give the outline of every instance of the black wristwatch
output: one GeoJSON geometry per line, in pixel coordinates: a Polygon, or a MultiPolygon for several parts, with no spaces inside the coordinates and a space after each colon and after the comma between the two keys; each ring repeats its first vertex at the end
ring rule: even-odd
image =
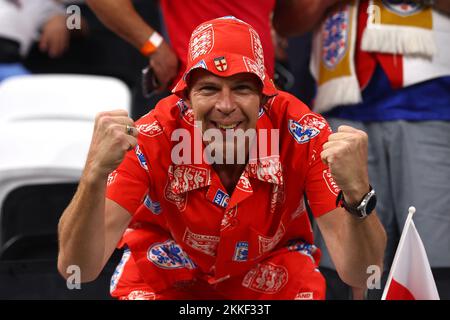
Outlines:
{"type": "Polygon", "coordinates": [[[352,215],[361,219],[365,218],[373,212],[376,206],[377,200],[375,190],[370,186],[370,190],[361,200],[356,206],[352,206],[347,203],[344,198],[342,190],[339,193],[336,202],[336,206],[340,206],[346,209],[352,215]]]}

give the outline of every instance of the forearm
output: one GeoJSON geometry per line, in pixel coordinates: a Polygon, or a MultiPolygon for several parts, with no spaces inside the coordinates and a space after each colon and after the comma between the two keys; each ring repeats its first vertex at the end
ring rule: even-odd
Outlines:
{"type": "Polygon", "coordinates": [[[137,48],[139,50],[147,40],[154,30],[139,15],[134,8],[131,0],[87,0],[86,2],[96,15],[109,29],[117,34],[137,48]]]}
{"type": "Polygon", "coordinates": [[[342,191],[343,200],[342,204],[346,209],[340,207],[325,215],[321,216],[317,220],[338,273],[342,280],[352,287],[357,288],[365,288],[368,276],[367,267],[374,265],[382,268],[386,243],[386,234],[374,210],[375,202],[374,194],[370,189],[368,170],[368,149],[369,137],[365,132],[346,125],[340,125],[336,132],[329,135],[328,140],[322,145],[321,159],[328,166],[332,176],[336,183],[342,191]],[[357,216],[364,216],[363,220],[357,216]]]}
{"type": "Polygon", "coordinates": [[[278,34],[285,36],[292,36],[299,35],[311,31],[320,21],[329,7],[335,4],[337,0],[310,1],[302,0],[278,0],[274,11],[273,20],[273,25],[278,34]]]}
{"type": "Polygon", "coordinates": [[[81,273],[81,278],[83,282],[91,281],[95,279],[103,268],[105,251],[105,194],[107,177],[94,178],[86,169],[80,181],[79,187],[73,199],[62,215],[58,226],[59,242],[58,271],[65,277],[69,276],[66,272],[68,266],[73,265],[80,267],[81,273]]]}
{"type": "Polygon", "coordinates": [[[450,1],[448,0],[436,0],[434,5],[433,8],[438,11],[439,11],[448,15],[450,15],[450,1]]]}
{"type": "Polygon", "coordinates": [[[66,13],[65,11],[65,7],[60,3],[56,2],[52,0],[47,0],[45,1],[41,1],[41,3],[39,6],[38,12],[35,12],[36,16],[38,19],[38,24],[42,26],[44,24],[53,17],[59,15],[63,15],[64,17],[66,13]]]}
{"type": "Polygon", "coordinates": [[[360,288],[366,288],[367,277],[371,275],[367,273],[367,268],[372,265],[376,265],[382,269],[386,242],[386,234],[375,212],[363,220],[354,217],[345,211],[342,215],[342,222],[341,227],[338,233],[338,246],[333,253],[337,271],[344,282],[353,287],[360,288]]]}

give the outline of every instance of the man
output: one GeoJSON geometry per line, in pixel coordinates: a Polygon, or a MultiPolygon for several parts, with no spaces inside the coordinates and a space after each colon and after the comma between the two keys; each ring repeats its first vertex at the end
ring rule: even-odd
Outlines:
{"type": "Polygon", "coordinates": [[[89,154],[77,193],[60,220],[58,269],[65,278],[67,266],[75,264],[81,268],[82,281],[91,281],[97,277],[116,246],[124,247],[124,255],[111,281],[111,294],[120,299],[325,299],[325,282],[316,267],[321,253],[313,244],[312,231],[303,198],[306,194],[342,279],[352,286],[365,287],[368,265],[382,265],[385,243],[385,234],[374,209],[374,191],[370,188],[367,172],[367,136],[362,132],[343,125],[336,134],[330,134],[327,123],[293,96],[277,90],[264,69],[264,59],[258,34],[250,25],[233,17],[224,17],[203,23],[194,30],[190,40],[186,71],[173,90],[174,95],[162,100],[154,110],[134,124],[122,110],[104,113],[97,117],[89,154]],[[247,134],[241,142],[233,134],[255,132],[256,142],[247,134]],[[337,194],[343,195],[343,207],[336,207],[337,194]],[[364,197],[370,205],[356,209],[364,197]],[[198,40],[206,39],[202,47],[197,46],[198,40]],[[198,136],[206,143],[198,143],[198,136]]]}
{"type": "MultiPolygon", "coordinates": [[[[448,181],[450,177],[450,109],[450,65],[448,57],[450,53],[450,2],[445,0],[419,1],[362,0],[344,2],[332,8],[321,2],[316,8],[309,6],[309,1],[289,1],[291,6],[275,11],[275,15],[291,15],[292,19],[278,20],[282,25],[276,26],[284,35],[304,32],[317,26],[312,54],[312,69],[318,88],[313,110],[321,112],[333,128],[343,125],[349,125],[365,131],[369,136],[369,174],[374,186],[379,192],[378,213],[388,235],[384,282],[387,277],[407,214],[409,206],[414,205],[418,212],[414,219],[425,246],[441,298],[450,298],[450,223],[448,211],[450,204],[448,181]]],[[[329,255],[324,251],[322,266],[330,269],[334,267],[329,255]]],[[[380,298],[382,290],[370,291],[370,297],[380,298]]],[[[316,243],[324,243],[319,236],[316,243]]]]}

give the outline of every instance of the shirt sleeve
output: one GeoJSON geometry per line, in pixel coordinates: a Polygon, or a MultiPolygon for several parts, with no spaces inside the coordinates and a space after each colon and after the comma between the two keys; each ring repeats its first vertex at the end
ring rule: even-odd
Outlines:
{"type": "Polygon", "coordinates": [[[141,204],[150,187],[151,180],[150,177],[150,167],[147,160],[143,146],[138,144],[133,150],[128,152],[120,166],[109,175],[107,184],[106,197],[120,205],[132,215],[134,215],[136,211],[141,204]]]}
{"type": "Polygon", "coordinates": [[[308,155],[309,167],[306,176],[306,193],[312,213],[316,218],[335,209],[336,209],[336,199],[340,190],[332,177],[328,166],[323,163],[320,156],[323,149],[323,144],[327,142],[328,138],[331,133],[328,123],[323,119],[323,123],[327,124],[321,129],[320,134],[312,140],[308,155]]]}
{"type": "Polygon", "coordinates": [[[62,4],[54,0],[45,0],[43,1],[39,1],[39,5],[36,8],[40,14],[39,16],[40,20],[39,21],[39,25],[41,26],[54,16],[57,15],[65,15],[65,6],[62,4]]]}

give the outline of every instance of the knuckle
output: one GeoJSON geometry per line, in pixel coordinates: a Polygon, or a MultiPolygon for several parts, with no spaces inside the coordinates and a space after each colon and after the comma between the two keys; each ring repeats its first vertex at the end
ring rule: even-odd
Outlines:
{"type": "Polygon", "coordinates": [[[360,131],[360,136],[363,141],[366,142],[368,141],[368,134],[366,132],[362,131],[360,131]]]}
{"type": "Polygon", "coordinates": [[[355,143],[353,143],[349,141],[343,141],[342,146],[343,147],[343,151],[348,153],[352,152],[354,144],[355,143]]]}
{"type": "Polygon", "coordinates": [[[121,142],[123,139],[123,133],[121,132],[116,128],[111,128],[111,139],[116,143],[121,143],[121,142]]]}
{"type": "Polygon", "coordinates": [[[102,115],[99,119],[99,122],[98,122],[100,126],[104,126],[107,127],[109,126],[111,122],[111,117],[107,114],[102,115]]]}
{"type": "Polygon", "coordinates": [[[343,149],[342,148],[338,148],[334,150],[333,151],[333,152],[329,154],[332,155],[333,157],[340,158],[343,152],[343,149]]]}
{"type": "Polygon", "coordinates": [[[96,114],[95,117],[95,122],[99,122],[105,115],[105,112],[100,112],[96,114]]]}
{"type": "Polygon", "coordinates": [[[329,165],[331,165],[335,163],[336,157],[335,155],[331,154],[330,155],[326,157],[326,160],[329,165]]]}
{"type": "Polygon", "coordinates": [[[109,134],[113,137],[114,137],[119,134],[118,126],[114,124],[108,124],[106,130],[108,133],[109,134]]]}
{"type": "Polygon", "coordinates": [[[129,116],[128,111],[124,109],[120,109],[119,112],[119,114],[130,119],[131,120],[131,118],[129,118],[129,116]]]}

